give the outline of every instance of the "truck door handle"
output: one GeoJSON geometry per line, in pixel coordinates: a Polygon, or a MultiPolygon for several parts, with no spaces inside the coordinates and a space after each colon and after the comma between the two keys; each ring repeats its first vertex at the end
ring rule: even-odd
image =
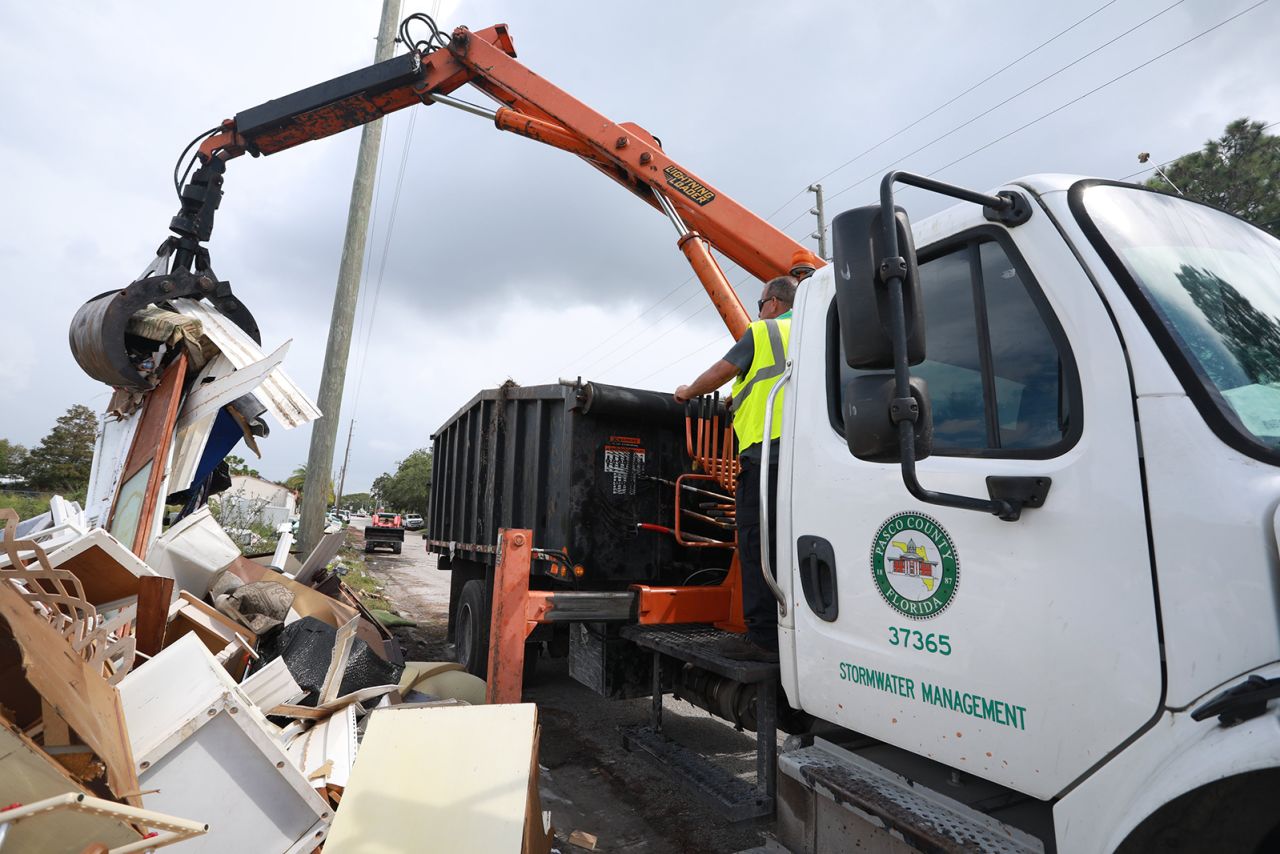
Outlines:
{"type": "Polygon", "coordinates": [[[819,618],[828,622],[834,622],[838,616],[837,576],[834,549],[828,541],[820,537],[809,535],[804,535],[798,538],[797,547],[799,572],[803,594],[808,605],[819,618]]]}

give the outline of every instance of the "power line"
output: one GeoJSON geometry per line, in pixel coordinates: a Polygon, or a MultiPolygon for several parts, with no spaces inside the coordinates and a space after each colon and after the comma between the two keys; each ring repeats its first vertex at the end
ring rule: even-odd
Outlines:
{"type": "MultiPolygon", "coordinates": [[[[816,183],[822,181],[861,159],[868,154],[926,120],[1029,57],[1113,5],[1118,0],[1110,0],[1104,4],[1017,58],[1011,61],[925,114],[888,136],[877,142],[850,159],[811,182],[816,183]]],[[[799,197],[804,191],[800,191],[792,200],[799,197]]]]}
{"type": "MultiPolygon", "coordinates": [[[[1115,180],[1124,181],[1128,181],[1133,178],[1146,173],[1153,171],[1158,168],[1162,169],[1195,152],[1189,152],[1155,166],[1150,166],[1115,180]]],[[[1265,131],[1277,125],[1280,121],[1276,121],[1264,126],[1260,131],[1265,131]]]]}
{"type": "Polygon", "coordinates": [[[587,364],[580,370],[585,373],[594,366],[607,359],[638,339],[664,319],[682,307],[699,294],[696,290],[691,293],[664,314],[653,321],[649,325],[604,354],[587,364]]]}
{"type": "MultiPolygon", "coordinates": [[[[377,231],[381,186],[385,178],[385,172],[382,168],[388,134],[381,134],[380,142],[369,232],[369,240],[366,246],[366,252],[361,277],[361,282],[367,282],[376,244],[375,238],[377,231]]],[[[356,329],[359,335],[355,364],[363,365],[370,338],[365,332],[366,320],[369,310],[369,298],[366,290],[362,288],[356,329]]],[[[357,388],[353,408],[357,405],[360,388],[359,378],[357,378],[357,388]]]]}
{"type": "MultiPolygon", "coordinates": [[[[877,169],[853,183],[827,197],[829,200],[841,195],[882,174],[894,165],[931,147],[1007,104],[1038,87],[1160,17],[1187,1],[1177,0],[1175,2],[1061,67],[1021,90],[951,129],[905,155],[897,158],[891,163],[877,169]]],[[[789,221],[784,228],[788,227],[806,214],[802,214],[789,221]]]]}
{"type": "Polygon", "coordinates": [[[1259,1],[1188,39],[1132,68],[1119,75],[1007,133],[932,171],[929,175],[934,175],[1000,142],[1117,82],[1229,23],[1270,1],[1258,0],[1259,1]]]}
{"type": "Polygon", "coordinates": [[[561,369],[560,373],[572,368],[573,364],[590,355],[601,347],[611,342],[624,331],[663,302],[669,298],[694,279],[692,274],[661,297],[639,313],[632,317],[629,321],[585,351],[572,359],[561,369]]]}
{"type": "MultiPolygon", "coordinates": [[[[413,110],[410,115],[401,158],[380,260],[378,273],[368,317],[368,326],[366,332],[366,343],[370,340],[376,319],[377,309],[392,237],[394,229],[418,112],[413,110]]],[[[369,346],[365,346],[357,380],[357,392],[353,411],[358,411],[359,401],[367,366],[369,346]]]]}
{"type": "MultiPolygon", "coordinates": [[[[655,327],[663,320],[673,314],[697,296],[700,292],[696,290],[689,293],[685,298],[675,305],[662,315],[649,323],[647,327],[639,331],[634,335],[626,339],[610,350],[584,366],[578,373],[584,374],[596,365],[608,359],[631,343],[637,340],[655,327]]],[[[666,296],[669,296],[681,287],[693,280],[694,276],[690,276],[675,289],[666,296]]],[[[659,303],[656,303],[632,320],[633,322],[653,308],[659,303]]],[[[622,330],[631,324],[629,323],[617,332],[615,335],[620,334],[622,330]]],[[[606,369],[611,370],[618,363],[616,363],[606,369]]],[[[634,352],[640,352],[645,348],[643,347],[634,352]]],[[[731,261],[730,266],[738,266],[731,261]]],[[[667,298],[663,296],[663,301],[667,298]]]]}
{"type": "MultiPolygon", "coordinates": [[[[1063,36],[1114,4],[1118,0],[1110,0],[1035,47],[990,74],[919,118],[871,146],[851,159],[824,174],[811,183],[821,181],[859,160],[864,156],[916,126],[1063,36]]],[[[602,340],[571,361],[561,372],[572,368],[572,364],[584,358],[614,340],[619,335],[695,278],[690,276],[657,301],[646,308],[608,337],[602,340]]],[[[803,188],[764,218],[767,222],[806,192],[803,188]]],[[[636,335],[586,366],[589,368],[640,336],[636,335]]],[[[801,217],[797,217],[782,227],[788,227],[801,217]]],[[[688,303],[688,298],[680,304],[688,303]]]]}
{"type": "MultiPolygon", "coordinates": [[[[660,334],[646,342],[638,348],[600,371],[602,375],[614,371],[623,364],[634,358],[697,316],[703,313],[708,309],[714,307],[714,303],[708,302],[685,317],[673,326],[665,330],[660,334]]],[[[733,286],[735,290],[751,278],[750,274],[742,279],[733,286]]]]}
{"type": "Polygon", "coordinates": [[[723,344],[722,336],[718,335],[695,350],[686,354],[639,379],[636,383],[642,383],[676,365],[704,351],[717,343],[723,344]]]}

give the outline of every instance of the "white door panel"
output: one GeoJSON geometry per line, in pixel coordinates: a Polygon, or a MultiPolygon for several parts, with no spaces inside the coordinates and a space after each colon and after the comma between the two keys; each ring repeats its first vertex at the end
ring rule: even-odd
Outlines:
{"type": "Polygon", "coordinates": [[[825,269],[806,283],[797,315],[801,329],[791,345],[798,369],[787,399],[790,433],[783,476],[790,485],[789,549],[794,625],[796,700],[809,713],[1039,797],[1051,798],[1149,720],[1159,705],[1162,687],[1153,590],[1131,400],[1123,354],[1101,302],[1044,215],[1020,227],[1017,237],[1030,270],[1068,334],[1083,386],[1082,433],[1070,449],[1047,460],[934,456],[918,464],[919,478],[927,489],[985,497],[987,475],[1047,476],[1053,480],[1047,503],[1010,523],[982,513],[924,504],[908,495],[898,466],[856,460],[831,424],[828,394],[827,316],[833,296],[832,276],[825,269]],[[797,539],[806,535],[828,541],[835,555],[838,613],[834,621],[819,619],[801,591],[797,539]],[[885,523],[903,512],[915,526],[882,532],[885,523]]]}

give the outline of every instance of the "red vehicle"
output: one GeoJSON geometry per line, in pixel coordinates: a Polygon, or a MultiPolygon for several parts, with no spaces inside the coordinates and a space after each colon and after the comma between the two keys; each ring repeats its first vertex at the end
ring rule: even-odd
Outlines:
{"type": "Polygon", "coordinates": [[[365,543],[364,552],[371,553],[379,546],[390,547],[394,554],[401,554],[404,537],[404,529],[401,518],[398,514],[384,511],[377,511],[372,515],[370,525],[366,526],[364,533],[365,537],[365,543]]]}

